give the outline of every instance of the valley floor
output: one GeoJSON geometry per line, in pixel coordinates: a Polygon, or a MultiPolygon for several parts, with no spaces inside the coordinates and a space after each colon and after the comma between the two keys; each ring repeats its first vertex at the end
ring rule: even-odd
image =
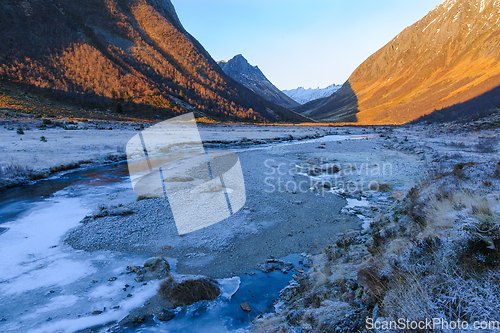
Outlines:
{"type": "MultiPolygon", "coordinates": [[[[16,186],[33,180],[42,179],[61,171],[94,165],[111,163],[126,159],[126,143],[141,130],[152,125],[152,122],[137,123],[133,122],[116,122],[95,120],[91,121],[73,120],[64,121],[23,119],[0,119],[0,189],[16,186]]],[[[294,139],[298,140],[324,136],[332,132],[331,127],[295,126],[263,126],[241,125],[207,124],[199,124],[201,138],[207,146],[254,144],[270,143],[294,139]]]]}
{"type": "MultiPolygon", "coordinates": [[[[260,332],[295,332],[299,329],[316,332],[347,331],[363,331],[365,318],[412,317],[412,313],[439,315],[427,311],[426,306],[439,308],[441,299],[460,311],[467,306],[454,303],[459,297],[445,288],[447,283],[465,291],[474,287],[484,291],[468,294],[471,300],[481,301],[489,297],[488,310],[500,305],[491,286],[495,279],[497,258],[500,205],[500,170],[498,118],[469,125],[467,129],[461,124],[422,126],[348,128],[287,126],[200,125],[201,138],[212,147],[230,148],[238,154],[244,175],[247,199],[243,209],[216,225],[180,237],[176,232],[173,217],[162,199],[144,199],[118,206],[94,204],[94,212],[63,237],[65,243],[75,249],[98,254],[103,250],[113,253],[132,253],[139,256],[158,255],[176,259],[176,272],[180,274],[201,274],[216,278],[226,278],[244,273],[270,258],[280,258],[292,253],[300,253],[313,259],[315,265],[307,272],[297,272],[276,305],[277,312],[258,320],[254,329],[260,332]],[[469,275],[459,274],[478,268],[487,276],[474,286],[469,275]],[[454,260],[472,255],[474,248],[480,253],[463,270],[454,260]],[[465,250],[461,252],[451,246],[450,232],[457,236],[465,250]],[[417,271],[419,258],[428,260],[426,269],[435,273],[417,271]],[[415,288],[422,284],[439,287],[440,292],[415,288]],[[465,237],[462,230],[477,230],[465,237]],[[108,213],[124,209],[128,214],[108,213]],[[442,281],[432,285],[431,277],[442,281]],[[414,302],[428,296],[428,302],[414,302]],[[435,252],[425,254],[429,245],[435,252]],[[438,256],[449,261],[437,262],[438,256]],[[433,292],[443,297],[433,299],[433,292]]],[[[62,165],[75,163],[81,166],[81,161],[115,161],[123,158],[124,146],[141,128],[140,124],[93,123],[72,125],[89,129],[68,130],[57,128],[38,129],[43,123],[19,123],[5,122],[0,130],[0,146],[4,178],[9,179],[9,165],[48,173],[60,170],[62,165]],[[25,134],[15,133],[20,126],[25,134]]],[[[494,318],[485,310],[467,318],[494,318]]],[[[19,174],[18,182],[29,180],[29,175],[19,174]]],[[[452,319],[454,312],[444,314],[452,319]]]]}

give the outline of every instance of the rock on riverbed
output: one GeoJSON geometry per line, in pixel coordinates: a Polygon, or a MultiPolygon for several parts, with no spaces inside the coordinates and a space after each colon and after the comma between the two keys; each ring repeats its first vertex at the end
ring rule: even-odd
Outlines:
{"type": "Polygon", "coordinates": [[[135,273],[139,275],[139,279],[142,281],[149,281],[159,279],[163,279],[168,277],[170,270],[170,266],[167,260],[161,257],[153,257],[146,260],[143,267],[139,266],[127,266],[126,270],[131,273],[135,273]]]}

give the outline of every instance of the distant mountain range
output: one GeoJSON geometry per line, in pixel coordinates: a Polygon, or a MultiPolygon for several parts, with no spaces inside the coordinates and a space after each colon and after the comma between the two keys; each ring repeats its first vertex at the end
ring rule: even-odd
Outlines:
{"type": "Polygon", "coordinates": [[[273,103],[292,109],[313,100],[329,97],[342,86],[334,84],[325,88],[310,88],[306,89],[301,87],[291,90],[280,91],[277,87],[272,84],[257,66],[253,66],[240,54],[227,61],[218,61],[219,65],[225,73],[258,95],[273,103]]]}
{"type": "Polygon", "coordinates": [[[227,61],[218,61],[219,65],[225,73],[258,95],[269,101],[287,108],[299,106],[299,104],[282,92],[270,82],[258,67],[250,65],[246,59],[240,54],[227,61]]]}
{"type": "Polygon", "coordinates": [[[3,85],[14,83],[50,96],[55,103],[61,100],[73,100],[84,105],[115,111],[115,105],[120,104],[119,111],[139,117],[163,118],[194,110],[201,114],[223,119],[230,119],[264,121],[304,120],[285,108],[274,104],[257,95],[225,74],[198,41],[183,28],[170,0],[99,0],[85,1],[63,0],[1,0],[0,5],[0,77],[3,85]]]}
{"type": "Polygon", "coordinates": [[[500,0],[446,0],[418,22],[407,28],[386,45],[371,56],[357,68],[340,90],[320,103],[313,103],[307,108],[295,109],[303,114],[321,121],[354,122],[361,124],[400,124],[418,120],[453,120],[459,118],[466,118],[500,105],[500,0]]]}
{"type": "Polygon", "coordinates": [[[305,104],[311,101],[331,96],[332,94],[340,89],[341,85],[333,84],[325,88],[308,88],[300,87],[295,89],[287,90],[283,90],[283,94],[284,93],[295,101],[301,104],[305,104]]]}

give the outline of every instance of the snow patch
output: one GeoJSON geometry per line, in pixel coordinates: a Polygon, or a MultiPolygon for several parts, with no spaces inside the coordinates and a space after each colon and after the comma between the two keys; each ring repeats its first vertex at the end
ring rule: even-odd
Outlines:
{"type": "MultiPolygon", "coordinates": [[[[16,278],[24,278],[20,275],[29,273],[40,278],[46,277],[48,271],[52,271],[55,266],[48,264],[55,259],[60,259],[61,252],[52,246],[58,245],[60,240],[69,229],[78,226],[79,222],[89,211],[83,208],[79,199],[50,199],[37,205],[38,209],[20,220],[3,224],[8,230],[0,236],[0,253],[5,254],[0,257],[0,267],[8,268],[0,271],[0,282],[16,278]]],[[[34,281],[38,286],[42,286],[43,281],[34,281]]],[[[6,289],[5,286],[0,286],[0,290],[6,289]]],[[[81,269],[84,267],[71,267],[75,269],[81,269]]],[[[68,265],[72,266],[71,262],[65,261],[68,265]]],[[[30,290],[28,285],[23,290],[30,290]]],[[[13,284],[9,284],[9,290],[13,284]]]]}
{"type": "Polygon", "coordinates": [[[481,13],[485,8],[485,0],[481,0],[479,13],[481,13]]]}
{"type": "MultiPolygon", "coordinates": [[[[366,198],[362,197],[361,200],[349,198],[345,199],[347,200],[347,204],[346,206],[342,208],[342,212],[347,213],[353,209],[357,207],[369,207],[370,203],[366,198]]],[[[363,225],[362,226],[363,230],[368,230],[372,221],[372,219],[365,216],[361,214],[356,214],[357,217],[363,221],[363,225]]]]}
{"type": "Polygon", "coordinates": [[[422,31],[423,32],[431,25],[437,20],[437,18],[435,19],[426,26],[422,31]]]}
{"type": "Polygon", "coordinates": [[[154,281],[136,291],[133,298],[129,298],[120,303],[120,308],[116,310],[108,310],[99,315],[93,315],[85,316],[75,319],[68,319],[52,322],[52,321],[45,324],[40,327],[26,331],[29,333],[45,333],[60,332],[69,333],[74,332],[95,326],[107,324],[116,321],[120,320],[129,314],[130,311],[141,306],[156,294],[159,283],[158,281],[154,281]]]}
{"type": "Polygon", "coordinates": [[[78,297],[72,295],[66,296],[58,296],[51,299],[51,301],[42,308],[38,308],[34,313],[29,314],[22,317],[22,320],[33,319],[44,313],[51,312],[61,309],[65,308],[69,308],[76,304],[79,299],[78,297]]]}
{"type": "Polygon", "coordinates": [[[44,287],[65,286],[75,282],[86,276],[88,276],[95,272],[91,266],[85,263],[64,259],[60,259],[43,266],[42,268],[25,272],[24,274],[10,282],[4,283],[0,286],[0,293],[7,295],[17,294],[33,290],[44,287]]]}
{"type": "Polygon", "coordinates": [[[362,198],[362,200],[347,198],[347,204],[346,208],[363,207],[368,207],[369,205],[369,201],[364,198],[362,198]]]}

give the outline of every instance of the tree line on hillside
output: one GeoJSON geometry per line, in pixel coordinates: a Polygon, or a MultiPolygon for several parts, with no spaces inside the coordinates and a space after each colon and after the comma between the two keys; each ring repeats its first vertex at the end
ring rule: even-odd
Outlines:
{"type": "Polygon", "coordinates": [[[6,32],[0,38],[0,77],[17,82],[27,83],[37,87],[79,96],[82,101],[100,104],[123,102],[169,110],[173,114],[184,112],[179,100],[189,104],[199,111],[212,116],[262,121],[272,119],[265,106],[226,77],[213,61],[200,50],[196,41],[165,18],[150,4],[143,0],[131,1],[91,0],[84,4],[67,0],[52,1],[43,0],[19,3],[11,1],[10,8],[4,7],[0,14],[0,29],[6,32]]]}

